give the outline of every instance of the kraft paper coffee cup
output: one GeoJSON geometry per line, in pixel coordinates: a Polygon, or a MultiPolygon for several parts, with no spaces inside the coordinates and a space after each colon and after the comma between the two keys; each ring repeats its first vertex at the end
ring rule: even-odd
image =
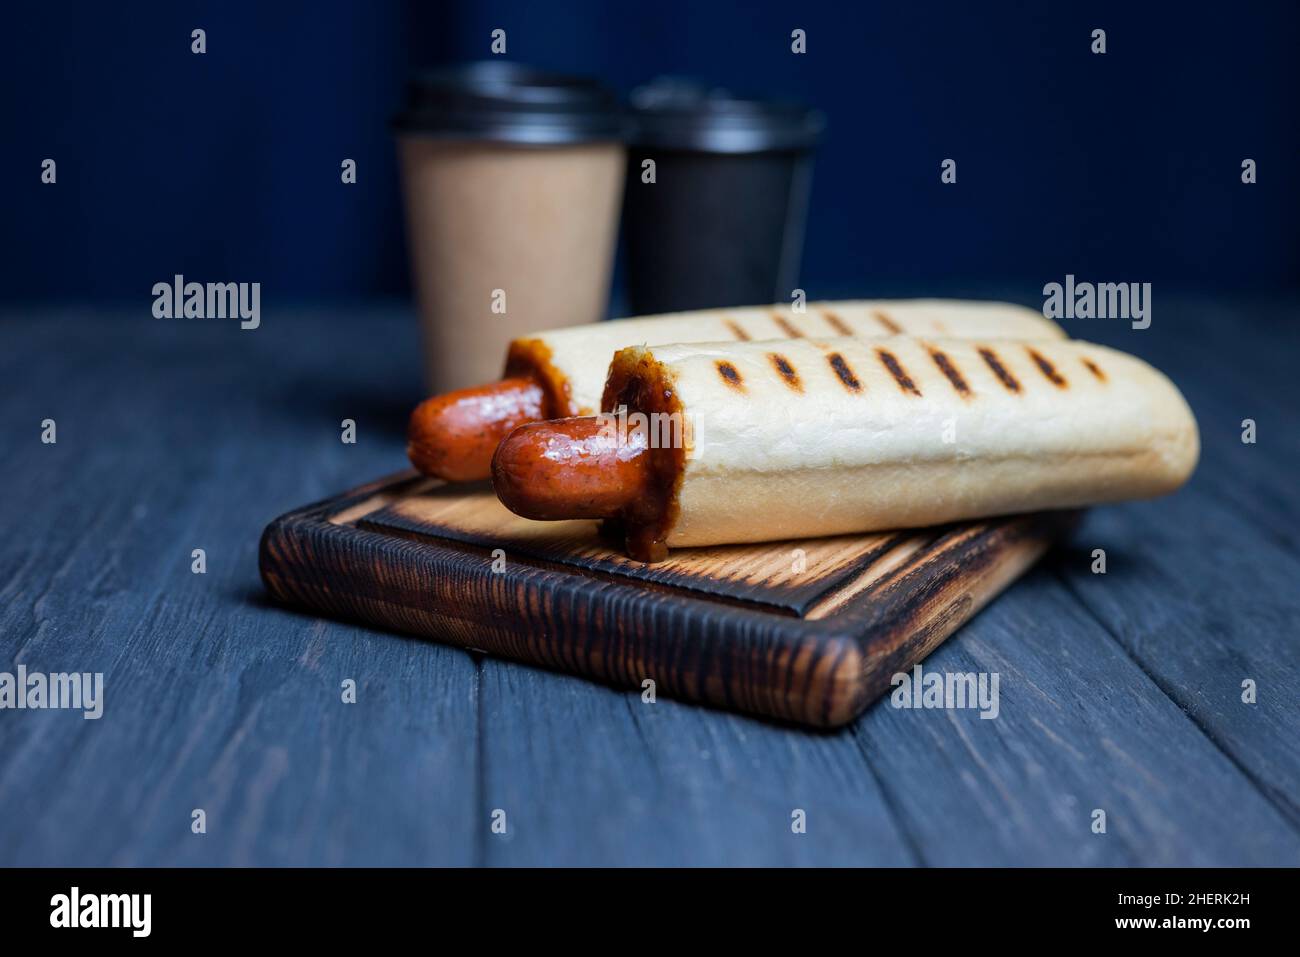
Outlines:
{"type": "Polygon", "coordinates": [[[531,331],[597,321],[605,317],[625,165],[625,118],[616,97],[592,80],[544,72],[505,62],[486,62],[421,73],[408,84],[406,105],[393,122],[398,139],[413,280],[419,304],[427,385],[434,393],[499,379],[508,341],[531,331]]]}
{"type": "Polygon", "coordinates": [[[821,113],[792,102],[740,98],[684,80],[662,79],[637,89],[632,95],[632,125],[623,219],[625,266],[630,312],[640,314],[787,301],[797,281],[811,176],[812,153],[825,124],[821,113]],[[646,160],[653,160],[653,182],[649,182],[646,160]]]}

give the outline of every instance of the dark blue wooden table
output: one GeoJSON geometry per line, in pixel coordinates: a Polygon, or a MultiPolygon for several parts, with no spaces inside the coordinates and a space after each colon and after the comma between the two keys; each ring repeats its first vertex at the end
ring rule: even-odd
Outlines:
{"type": "Polygon", "coordinates": [[[4,466],[0,547],[0,670],[104,672],[104,717],[92,721],[71,710],[0,710],[0,864],[64,865],[515,864],[1211,865],[1300,863],[1300,544],[1297,527],[1300,302],[1166,296],[1145,332],[1110,319],[1067,322],[1070,334],[1120,346],[1159,365],[1184,389],[1202,427],[1203,461],[1190,487],[1163,501],[1094,509],[1076,536],[938,650],[927,668],[1000,674],[1000,716],[983,721],[975,711],[893,709],[887,699],[839,734],[813,733],[619,691],[409,638],[278,608],[266,601],[255,568],[259,532],[274,515],[403,467],[404,418],[420,393],[413,321],[405,308],[267,309],[257,331],[219,320],[154,320],[147,309],[11,311],[0,318],[4,466]],[[357,422],[357,444],[339,441],[343,418],[357,422]],[[41,443],[42,420],[56,420],[57,444],[41,443]],[[206,574],[192,573],[193,549],[206,550],[206,574]],[[1106,550],[1107,573],[1092,573],[1095,548],[1106,550]],[[1246,418],[1257,422],[1257,443],[1240,440],[1246,418]],[[344,680],[356,681],[356,704],[342,701],[344,680]],[[796,809],[806,812],[806,834],[790,827],[796,809]],[[194,810],[204,810],[206,833],[192,832],[194,810]],[[492,831],[494,811],[505,811],[506,833],[492,831]]]}

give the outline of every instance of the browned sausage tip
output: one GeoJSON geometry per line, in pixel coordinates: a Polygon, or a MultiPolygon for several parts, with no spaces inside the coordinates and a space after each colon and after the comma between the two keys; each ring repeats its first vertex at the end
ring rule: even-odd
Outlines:
{"type": "Polygon", "coordinates": [[[408,425],[408,456],[415,467],[424,474],[450,481],[469,481],[489,477],[492,457],[500,440],[519,425],[544,418],[544,394],[540,385],[528,378],[510,378],[482,386],[464,389],[433,397],[420,404],[413,412],[408,425]]]}
{"type": "Polygon", "coordinates": [[[626,507],[646,492],[650,479],[649,456],[646,452],[646,436],[642,430],[632,429],[619,433],[617,418],[589,416],[537,422],[516,428],[499,445],[492,462],[493,485],[499,498],[510,510],[526,518],[542,520],[611,518],[622,514],[626,507]]]}

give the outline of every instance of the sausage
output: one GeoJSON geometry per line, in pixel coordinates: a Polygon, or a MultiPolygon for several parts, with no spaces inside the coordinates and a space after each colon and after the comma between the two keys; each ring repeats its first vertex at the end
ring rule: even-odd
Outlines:
{"type": "Polygon", "coordinates": [[[496,495],[510,510],[523,517],[540,520],[614,518],[621,514],[647,491],[651,476],[646,437],[642,430],[630,430],[620,435],[614,418],[600,416],[585,416],[530,423],[514,429],[500,444],[490,466],[496,495]]]}
{"type": "Polygon", "coordinates": [[[520,424],[544,418],[544,396],[542,387],[530,378],[508,378],[485,386],[464,389],[430,398],[416,407],[409,420],[407,454],[413,465],[422,473],[449,481],[469,481],[489,476],[492,456],[500,440],[520,424]]]}
{"type": "Polygon", "coordinates": [[[1032,310],[1008,304],[941,300],[813,302],[797,313],[788,305],[709,310],[620,320],[543,331],[512,341],[506,359],[505,381],[435,397],[418,408],[410,421],[408,455],[420,471],[452,482],[487,478],[494,445],[514,428],[531,420],[597,414],[610,358],[618,350],[637,343],[732,342],[835,336],[878,338],[901,332],[909,335],[1043,339],[1062,339],[1064,331],[1032,310]]]}

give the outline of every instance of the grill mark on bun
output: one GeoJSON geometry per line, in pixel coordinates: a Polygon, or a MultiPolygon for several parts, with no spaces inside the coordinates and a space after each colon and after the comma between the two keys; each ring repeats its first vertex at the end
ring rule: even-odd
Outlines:
{"type": "Polygon", "coordinates": [[[921,396],[921,392],[893,354],[883,349],[876,349],[877,355],[903,391],[912,393],[917,396],[921,396]]]}
{"type": "Polygon", "coordinates": [[[852,329],[837,315],[830,311],[822,311],[821,315],[836,333],[838,336],[851,337],[853,333],[852,329]]]}
{"type": "Polygon", "coordinates": [[[949,357],[941,351],[932,347],[927,349],[931,357],[939,369],[950,382],[956,391],[964,397],[969,397],[971,393],[970,388],[961,373],[949,357]]]}
{"type": "Polygon", "coordinates": [[[776,370],[789,387],[798,392],[804,391],[797,371],[786,357],[778,353],[769,353],[769,359],[776,370]]]}
{"type": "Polygon", "coordinates": [[[772,318],[775,323],[787,337],[792,339],[803,338],[803,334],[784,317],[773,312],[772,318]]]}
{"type": "Polygon", "coordinates": [[[1098,365],[1088,358],[1084,357],[1081,361],[1086,368],[1101,382],[1107,382],[1107,375],[1100,369],[1098,365]]]}
{"type": "Polygon", "coordinates": [[[843,385],[851,392],[858,392],[862,391],[862,385],[842,355],[838,353],[832,353],[826,357],[830,365],[843,385]]]}
{"type": "Polygon", "coordinates": [[[724,323],[737,340],[742,341],[748,341],[752,338],[733,320],[727,319],[724,323]]]}
{"type": "Polygon", "coordinates": [[[1055,368],[1048,359],[1032,348],[1026,347],[1028,353],[1044,376],[1059,388],[1068,388],[1068,382],[1055,368]]]}
{"type": "Polygon", "coordinates": [[[873,318],[877,320],[888,332],[895,335],[902,334],[902,328],[881,310],[876,310],[872,312],[873,318]]]}
{"type": "Polygon", "coordinates": [[[982,347],[977,350],[988,366],[1005,388],[1014,393],[1018,393],[1021,388],[1019,383],[1004,366],[996,354],[992,349],[982,347]]]}
{"type": "Polygon", "coordinates": [[[740,375],[734,366],[729,362],[718,360],[715,364],[720,376],[726,384],[740,391],[744,391],[743,381],[740,375]]]}

